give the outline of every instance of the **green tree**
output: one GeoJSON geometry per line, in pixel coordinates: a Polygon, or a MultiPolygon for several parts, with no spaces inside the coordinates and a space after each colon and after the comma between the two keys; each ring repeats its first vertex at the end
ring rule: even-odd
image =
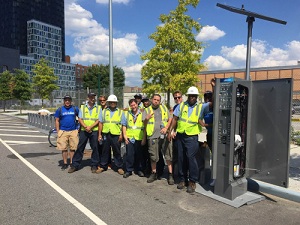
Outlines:
{"type": "Polygon", "coordinates": [[[0,74],[0,100],[3,100],[3,109],[5,113],[6,107],[6,100],[8,100],[12,99],[13,81],[13,75],[12,73],[8,71],[4,71],[4,72],[0,74]]]}
{"type": "Polygon", "coordinates": [[[59,79],[58,78],[54,73],[54,69],[48,66],[48,61],[47,61],[43,58],[39,60],[39,62],[34,65],[34,67],[33,71],[35,75],[32,80],[33,80],[33,86],[36,92],[40,97],[42,100],[42,107],[44,99],[46,99],[50,100],[51,94],[54,90],[59,90],[59,86],[55,82],[59,79]]]}
{"type": "Polygon", "coordinates": [[[17,69],[15,69],[14,72],[14,78],[13,76],[14,83],[14,87],[12,93],[14,98],[19,100],[20,102],[20,114],[22,114],[22,109],[25,101],[31,99],[31,95],[33,91],[32,89],[32,85],[29,81],[30,77],[25,71],[17,69]]]}
{"type": "MultiPolygon", "coordinates": [[[[94,90],[94,91],[98,90],[98,77],[100,74],[100,88],[101,90],[106,89],[108,92],[110,82],[109,79],[109,65],[105,65],[99,64],[101,65],[94,65],[88,68],[87,72],[84,74],[83,79],[83,84],[84,88],[88,88],[94,90]]],[[[125,77],[123,69],[115,66],[114,65],[113,70],[114,87],[123,87],[125,84],[125,77]]],[[[106,94],[103,91],[101,93],[106,94]]]]}
{"type": "Polygon", "coordinates": [[[169,105],[170,101],[170,93],[176,90],[180,90],[184,93],[187,91],[188,87],[197,83],[197,75],[204,66],[200,63],[201,55],[203,48],[202,43],[195,40],[195,34],[199,33],[201,26],[198,22],[186,14],[188,6],[197,7],[199,0],[178,0],[178,6],[167,15],[164,14],[160,15],[160,20],[163,24],[163,26],[157,26],[156,31],[148,37],[155,41],[156,45],[148,52],[142,55],[141,59],[148,62],[143,67],[141,72],[143,83],[143,92],[150,94],[161,92],[168,92],[168,100],[167,104],[169,105]]]}

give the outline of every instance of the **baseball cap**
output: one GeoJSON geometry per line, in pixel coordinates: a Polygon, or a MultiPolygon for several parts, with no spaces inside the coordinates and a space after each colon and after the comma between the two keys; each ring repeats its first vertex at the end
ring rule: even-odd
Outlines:
{"type": "Polygon", "coordinates": [[[72,101],[72,97],[70,95],[66,95],[62,98],[65,100],[66,99],[71,99],[72,101]]]}
{"type": "Polygon", "coordinates": [[[92,92],[90,92],[89,94],[88,92],[88,97],[96,96],[96,94],[92,92]]]}
{"type": "Polygon", "coordinates": [[[134,94],[134,98],[138,98],[142,99],[142,95],[140,94],[136,94],[135,96],[134,94]]]}
{"type": "Polygon", "coordinates": [[[148,101],[150,99],[146,96],[143,96],[142,101],[141,99],[142,103],[144,101],[148,101]]]}

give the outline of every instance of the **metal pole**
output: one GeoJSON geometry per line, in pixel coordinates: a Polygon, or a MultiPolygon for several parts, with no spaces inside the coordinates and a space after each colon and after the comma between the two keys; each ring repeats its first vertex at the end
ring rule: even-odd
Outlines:
{"type": "Polygon", "coordinates": [[[114,88],[113,79],[113,43],[112,34],[113,30],[112,21],[112,0],[109,0],[109,68],[110,86],[110,94],[113,94],[113,86],[114,88]]]}
{"type": "Polygon", "coordinates": [[[252,33],[253,23],[255,20],[255,18],[250,16],[248,16],[246,22],[248,22],[248,32],[247,43],[247,47],[246,64],[246,74],[245,78],[246,80],[250,80],[250,68],[251,52],[252,37],[252,33]]]}
{"type": "Polygon", "coordinates": [[[248,190],[259,192],[267,193],[276,196],[286,199],[296,202],[300,202],[300,193],[295,191],[280,187],[266,183],[257,180],[251,179],[247,179],[248,181],[248,190]]]}
{"type": "Polygon", "coordinates": [[[98,98],[100,95],[100,74],[98,74],[98,98]]]}

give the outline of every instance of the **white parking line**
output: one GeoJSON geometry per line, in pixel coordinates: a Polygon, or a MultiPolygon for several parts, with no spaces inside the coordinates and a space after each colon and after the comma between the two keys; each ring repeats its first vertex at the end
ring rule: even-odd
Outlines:
{"type": "Polygon", "coordinates": [[[7,140],[2,140],[11,145],[18,145],[33,144],[40,144],[49,143],[48,141],[46,142],[40,142],[26,141],[21,141],[7,140]]]}
{"type": "Polygon", "coordinates": [[[23,127],[20,125],[24,125],[27,123],[0,123],[1,128],[2,127],[13,126],[20,126],[23,127]]]}
{"type": "MultiPolygon", "coordinates": [[[[30,130],[18,130],[18,132],[23,132],[21,131],[28,133],[29,132],[33,132],[37,133],[40,131],[30,130]]],[[[16,132],[16,129],[1,129],[0,127],[0,132],[1,130],[4,131],[12,131],[16,132]]]]}
{"type": "Polygon", "coordinates": [[[70,195],[61,188],[50,179],[41,172],[29,162],[24,158],[8,145],[0,138],[0,142],[17,157],[27,166],[34,172],[49,185],[56,191],[60,194],[83,213],[91,220],[96,224],[99,225],[103,225],[107,224],[103,221],[87,208],[70,195]]]}
{"type": "Polygon", "coordinates": [[[37,137],[44,138],[48,138],[48,136],[34,135],[28,135],[14,134],[0,134],[0,136],[4,136],[17,137],[37,137]]]}

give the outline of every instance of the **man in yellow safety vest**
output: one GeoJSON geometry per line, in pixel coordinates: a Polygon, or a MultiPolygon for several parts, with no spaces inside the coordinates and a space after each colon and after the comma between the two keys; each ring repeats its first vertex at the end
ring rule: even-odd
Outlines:
{"type": "Polygon", "coordinates": [[[68,173],[72,173],[78,170],[80,166],[83,156],[84,151],[88,140],[92,149],[91,162],[91,169],[92,173],[96,172],[99,161],[98,143],[98,119],[100,111],[100,106],[96,105],[96,100],[95,98],[96,94],[92,93],[88,93],[88,100],[85,105],[81,105],[78,116],[78,120],[81,126],[81,130],[79,133],[79,141],[77,149],[75,152],[71,168],[68,171],[68,173]]]}
{"type": "MultiPolygon", "coordinates": [[[[172,122],[168,130],[171,131],[176,127],[177,133],[176,137],[178,142],[177,141],[178,157],[178,175],[180,182],[177,186],[178,189],[184,189],[187,185],[187,193],[193,193],[196,188],[196,183],[199,178],[199,169],[196,157],[199,149],[198,135],[201,131],[202,127],[201,126],[200,115],[202,104],[198,103],[197,100],[199,93],[198,89],[193,86],[188,89],[187,94],[188,98],[187,101],[181,103],[175,110],[173,114],[172,122]]],[[[171,140],[172,138],[170,131],[167,139],[171,140]]]]}
{"type": "Polygon", "coordinates": [[[143,117],[144,122],[146,131],[145,135],[147,135],[148,143],[148,149],[150,156],[151,166],[152,172],[147,180],[148,183],[155,181],[159,175],[162,175],[163,171],[157,171],[157,164],[160,160],[160,156],[162,153],[167,163],[169,174],[167,180],[169,185],[173,185],[174,183],[172,164],[172,156],[173,158],[171,142],[166,138],[167,131],[170,124],[171,123],[171,119],[169,111],[165,106],[161,104],[161,96],[158,94],[154,94],[152,98],[152,104],[150,107],[146,108],[143,117]]]}
{"type": "Polygon", "coordinates": [[[98,141],[103,145],[102,149],[102,153],[100,159],[100,165],[95,173],[101,173],[107,170],[108,168],[110,154],[111,148],[113,152],[114,162],[117,171],[120,175],[124,175],[123,164],[123,160],[121,156],[121,143],[123,138],[122,134],[121,125],[121,119],[124,112],[116,106],[118,101],[116,95],[110,95],[107,100],[109,106],[103,110],[99,117],[99,126],[98,141]]]}

